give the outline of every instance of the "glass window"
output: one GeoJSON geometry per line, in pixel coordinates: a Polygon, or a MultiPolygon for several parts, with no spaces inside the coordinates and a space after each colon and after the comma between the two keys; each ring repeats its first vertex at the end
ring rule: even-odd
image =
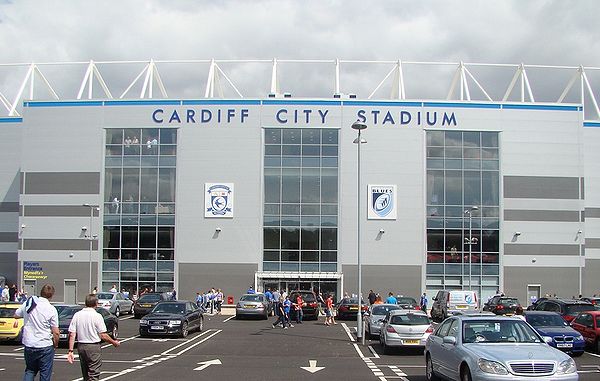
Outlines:
{"type": "Polygon", "coordinates": [[[300,249],[300,228],[281,228],[281,249],[300,249]]]}
{"type": "Polygon", "coordinates": [[[265,129],[265,143],[268,144],[280,144],[281,142],[281,129],[265,129]]]}
{"type": "Polygon", "coordinates": [[[107,129],[106,132],[106,143],[109,144],[122,144],[123,142],[123,130],[121,129],[107,129]]]}

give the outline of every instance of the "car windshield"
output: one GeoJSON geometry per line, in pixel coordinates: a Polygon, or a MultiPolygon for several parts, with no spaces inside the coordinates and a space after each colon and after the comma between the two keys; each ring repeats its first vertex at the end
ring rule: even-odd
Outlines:
{"type": "Polygon", "coordinates": [[[240,301],[259,302],[262,302],[263,300],[263,299],[262,295],[251,294],[249,295],[243,295],[240,299],[240,301]]]}
{"type": "MultiPolygon", "coordinates": [[[[358,304],[358,299],[356,298],[346,298],[342,300],[341,304],[358,304]]],[[[362,304],[364,305],[364,301],[362,304]]]]}
{"type": "Polygon", "coordinates": [[[414,298],[406,297],[398,297],[397,299],[397,303],[400,304],[409,304],[416,305],[417,303],[415,299],[414,298]]]}
{"type": "Polygon", "coordinates": [[[9,308],[0,308],[0,318],[12,318],[14,317],[15,309],[9,308]]]}
{"type": "Polygon", "coordinates": [[[110,293],[99,293],[96,295],[97,299],[108,300],[113,299],[114,294],[110,293]]]}
{"type": "Polygon", "coordinates": [[[600,327],[600,315],[598,315],[595,317],[596,321],[596,326],[599,327],[600,327]]]}
{"type": "Polygon", "coordinates": [[[385,315],[390,311],[395,310],[399,310],[400,308],[399,306],[389,305],[381,305],[379,306],[375,306],[372,310],[372,315],[385,315]]]}
{"type": "Polygon", "coordinates": [[[185,312],[185,304],[183,303],[160,303],[151,311],[154,313],[163,313],[180,314],[184,314],[185,312]]]}
{"type": "Polygon", "coordinates": [[[508,306],[516,304],[520,304],[519,303],[518,299],[514,298],[503,298],[498,301],[498,304],[500,304],[504,306],[508,306]]]}
{"type": "Polygon", "coordinates": [[[158,294],[147,294],[142,296],[141,296],[138,302],[156,302],[160,300],[160,295],[158,294]]]}
{"type": "MultiPolygon", "coordinates": [[[[315,300],[315,298],[313,294],[309,293],[305,294],[300,294],[305,302],[314,302],[315,300]]],[[[292,294],[292,295],[291,299],[294,300],[297,298],[298,294],[292,294]]]]}
{"type": "Polygon", "coordinates": [[[526,315],[526,319],[528,323],[535,327],[551,327],[549,326],[557,327],[566,326],[567,324],[560,315],[556,314],[534,314],[530,315],[526,315]]]}
{"type": "Polygon", "coordinates": [[[565,311],[566,315],[575,316],[579,314],[581,312],[591,311],[595,310],[594,306],[590,304],[574,304],[572,305],[566,305],[565,311]]]}
{"type": "Polygon", "coordinates": [[[505,320],[469,320],[463,322],[463,343],[534,343],[541,342],[540,337],[523,321],[519,319],[507,319],[505,320]]]}
{"type": "Polygon", "coordinates": [[[82,309],[82,307],[81,307],[75,306],[77,307],[65,307],[60,311],[59,316],[59,323],[61,319],[71,319],[75,313],[82,309]]]}
{"type": "Polygon", "coordinates": [[[410,326],[419,325],[430,325],[430,320],[426,315],[422,314],[403,314],[399,315],[393,315],[390,320],[390,324],[397,325],[412,325],[410,326]]]}

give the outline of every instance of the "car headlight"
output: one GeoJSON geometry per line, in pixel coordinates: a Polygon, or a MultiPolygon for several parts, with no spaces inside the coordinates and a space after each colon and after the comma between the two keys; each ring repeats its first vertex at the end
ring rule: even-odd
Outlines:
{"type": "Polygon", "coordinates": [[[582,335],[578,335],[580,336],[576,336],[575,339],[577,341],[583,341],[584,339],[582,335]]]}
{"type": "Polygon", "coordinates": [[[169,323],[169,325],[179,325],[181,324],[181,320],[170,320],[169,323]]]}
{"type": "Polygon", "coordinates": [[[571,358],[568,359],[563,361],[559,363],[556,374],[566,374],[575,373],[577,370],[575,361],[571,358]]]}
{"type": "Polygon", "coordinates": [[[139,322],[140,325],[146,325],[148,324],[148,320],[145,319],[141,319],[139,322]]]}
{"type": "Polygon", "coordinates": [[[484,359],[479,359],[478,361],[478,365],[481,370],[486,373],[501,375],[507,375],[508,371],[504,365],[498,362],[488,360],[484,359]]]}

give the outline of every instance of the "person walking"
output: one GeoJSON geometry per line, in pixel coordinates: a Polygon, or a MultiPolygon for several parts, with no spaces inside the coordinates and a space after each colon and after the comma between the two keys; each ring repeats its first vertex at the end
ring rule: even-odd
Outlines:
{"type": "Polygon", "coordinates": [[[389,294],[385,302],[387,303],[385,304],[397,304],[397,299],[394,297],[392,292],[389,292],[389,294]]]}
{"type": "MultiPolygon", "coordinates": [[[[283,304],[284,314],[285,321],[289,327],[293,327],[292,323],[291,325],[290,312],[292,304],[289,298],[289,296],[286,296],[285,299],[282,304],[283,304]]],[[[284,322],[284,329],[288,329],[287,328],[284,322]]]]}
{"type": "Polygon", "coordinates": [[[370,290],[368,297],[369,303],[370,305],[374,304],[377,296],[373,291],[374,290],[370,290]]]}
{"type": "Polygon", "coordinates": [[[305,304],[302,297],[300,293],[297,294],[296,300],[294,304],[294,307],[296,315],[296,320],[297,324],[302,324],[303,316],[303,312],[302,308],[305,304]]]}
{"type": "Polygon", "coordinates": [[[224,299],[224,295],[221,289],[217,289],[216,298],[216,304],[217,314],[221,314],[223,299],[224,299]]]}
{"type": "Polygon", "coordinates": [[[33,381],[37,374],[40,373],[40,381],[51,381],[55,350],[58,346],[59,337],[58,318],[58,313],[56,309],[49,301],[53,296],[55,292],[55,288],[50,284],[46,284],[41,288],[40,297],[30,296],[25,303],[15,311],[15,318],[24,318],[24,324],[22,330],[22,342],[24,346],[25,371],[23,381],[33,381]]]}
{"type": "Polygon", "coordinates": [[[67,361],[73,365],[74,359],[73,351],[75,339],[77,337],[78,345],[78,352],[80,364],[84,381],[96,381],[100,379],[100,370],[102,363],[101,341],[106,341],[116,347],[120,345],[119,341],[112,338],[107,334],[107,329],[103,317],[96,311],[97,303],[97,297],[92,294],[86,295],[85,304],[86,307],[74,314],[69,327],[69,345],[67,361]]]}
{"type": "Polygon", "coordinates": [[[420,309],[425,312],[427,312],[427,307],[428,301],[426,293],[424,292],[421,297],[420,300],[420,309]]]}
{"type": "Polygon", "coordinates": [[[333,325],[337,324],[335,321],[334,315],[333,302],[333,297],[330,293],[327,297],[326,302],[326,318],[325,325],[333,325]]]}
{"type": "Polygon", "coordinates": [[[273,329],[274,328],[281,324],[282,328],[285,328],[286,324],[286,321],[284,307],[282,303],[277,303],[277,308],[276,313],[277,319],[272,325],[273,329]]]}

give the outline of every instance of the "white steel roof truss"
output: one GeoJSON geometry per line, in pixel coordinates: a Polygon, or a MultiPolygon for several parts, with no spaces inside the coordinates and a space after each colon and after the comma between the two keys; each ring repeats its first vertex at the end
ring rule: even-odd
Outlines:
{"type": "Polygon", "coordinates": [[[278,76],[277,59],[275,57],[272,62],[271,84],[270,91],[271,94],[279,95],[280,93],[280,89],[279,85],[278,76]]]}
{"type": "Polygon", "coordinates": [[[29,97],[28,99],[34,99],[34,79],[36,74],[40,77],[50,93],[54,99],[59,99],[59,97],[52,87],[48,81],[35,64],[32,63],[29,68],[21,85],[10,110],[9,116],[13,116],[17,115],[16,108],[22,98],[25,87],[29,81],[30,86],[29,97]]]}
{"type": "Polygon", "coordinates": [[[94,76],[99,83],[107,98],[112,99],[112,95],[102,76],[96,66],[92,59],[89,64],[81,84],[77,97],[77,99],[81,99],[87,83],[88,93],[87,99],[93,99],[93,82],[94,76]]]}
{"type": "MultiPolygon", "coordinates": [[[[0,91],[0,101],[6,109],[9,113],[12,108],[12,106],[4,95],[0,91]]],[[[19,116],[19,115],[15,110],[15,116],[19,116]]]]}
{"type": "Polygon", "coordinates": [[[464,70],[465,72],[472,80],[483,93],[488,101],[493,101],[492,99],[482,86],[476,79],[468,69],[465,65],[464,70]]]}
{"type": "Polygon", "coordinates": [[[367,99],[372,99],[373,95],[378,91],[389,77],[397,71],[397,69],[395,65],[387,74],[378,85],[372,92],[368,97],[367,99]]]}
{"type": "MultiPolygon", "coordinates": [[[[597,118],[600,119],[600,110],[594,94],[584,69],[583,70],[583,66],[581,70],[582,78],[582,87],[583,87],[584,82],[592,102],[596,113],[597,118]]],[[[584,105],[584,93],[582,88],[582,97],[581,100],[582,105],[584,105]]]]}
{"type": "Polygon", "coordinates": [[[214,87],[215,65],[215,61],[216,60],[212,59],[209,67],[209,71],[206,85],[205,94],[205,98],[212,98],[214,95],[214,87]]]}
{"type": "MultiPolygon", "coordinates": [[[[217,64],[216,67],[216,68],[227,81],[234,90],[239,96],[241,98],[243,98],[243,96],[241,93],[229,78],[217,64]]],[[[220,92],[221,97],[223,97],[222,89],[221,88],[220,92]]]]}
{"type": "Polygon", "coordinates": [[[146,71],[147,69],[147,64],[144,68],[130,84],[120,96],[120,97],[118,98],[123,99],[125,96],[132,88],[146,71]]]}
{"type": "Polygon", "coordinates": [[[394,80],[390,97],[392,99],[399,99],[403,100],[406,99],[405,88],[404,83],[404,79],[401,60],[398,60],[395,69],[394,80]]]}

